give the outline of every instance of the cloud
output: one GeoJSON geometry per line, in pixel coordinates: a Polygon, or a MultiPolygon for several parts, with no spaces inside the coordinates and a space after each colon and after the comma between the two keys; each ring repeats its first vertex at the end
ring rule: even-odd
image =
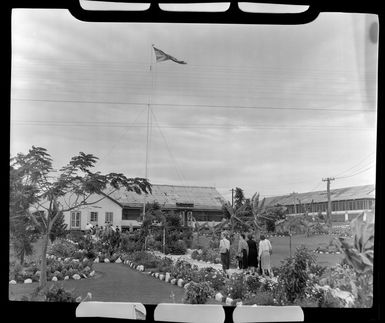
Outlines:
{"type": "Polygon", "coordinates": [[[63,10],[41,11],[19,10],[13,20],[13,53],[12,98],[39,99],[43,101],[12,101],[12,120],[49,123],[42,126],[16,125],[13,130],[11,153],[23,151],[33,145],[46,146],[59,165],[80,151],[92,153],[101,158],[97,167],[104,171],[117,171],[140,175],[144,173],[147,110],[146,103],[152,102],[152,131],[150,151],[150,174],[157,183],[179,183],[184,181],[198,185],[215,185],[224,189],[239,186],[251,193],[256,190],[267,193],[311,188],[316,180],[347,168],[375,147],[375,133],[353,129],[361,127],[375,127],[375,113],[302,110],[308,108],[339,109],[366,109],[374,107],[367,98],[363,81],[355,64],[358,54],[353,54],[352,40],[346,36],[352,33],[349,15],[323,14],[313,23],[301,26],[254,26],[163,24],[104,24],[80,22],[63,10]],[[152,75],[149,70],[152,43],[172,55],[189,63],[182,66],[169,61],[153,65],[152,75]],[[299,179],[306,182],[300,186],[293,184],[299,179]],[[332,126],[345,127],[337,131],[332,126]],[[264,109],[246,109],[246,106],[264,109]]]}

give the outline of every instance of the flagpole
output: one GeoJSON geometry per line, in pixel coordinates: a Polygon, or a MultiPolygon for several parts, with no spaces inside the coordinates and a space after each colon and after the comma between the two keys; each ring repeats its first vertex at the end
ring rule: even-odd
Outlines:
{"type": "MultiPolygon", "coordinates": [[[[146,143],[146,147],[145,168],[145,178],[148,179],[148,161],[149,149],[150,129],[150,113],[151,99],[154,85],[153,66],[152,53],[153,49],[152,46],[154,45],[151,45],[150,52],[150,64],[149,68],[151,81],[151,89],[149,97],[149,99],[147,107],[147,128],[146,143]]],[[[143,215],[143,219],[144,221],[145,214],[145,210],[146,200],[147,194],[144,195],[143,209],[142,213],[143,215]]]]}

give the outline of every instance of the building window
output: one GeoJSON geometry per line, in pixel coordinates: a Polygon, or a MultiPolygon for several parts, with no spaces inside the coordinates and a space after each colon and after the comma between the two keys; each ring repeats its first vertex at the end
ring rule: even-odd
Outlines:
{"type": "Polygon", "coordinates": [[[338,204],[338,210],[340,211],[344,211],[344,201],[339,201],[338,204]]]}
{"type": "Polygon", "coordinates": [[[113,221],[113,212],[106,212],[105,215],[105,223],[109,223],[108,222],[112,223],[113,221]]]}
{"type": "Polygon", "coordinates": [[[337,202],[333,201],[332,202],[332,211],[337,211],[337,202]]]}
{"type": "Polygon", "coordinates": [[[80,228],[80,222],[81,212],[71,212],[71,228],[80,228]]]}
{"type": "Polygon", "coordinates": [[[322,203],[322,211],[325,212],[327,211],[327,203],[322,203]]]}
{"type": "Polygon", "coordinates": [[[98,222],[98,212],[90,212],[90,222],[98,222]]]}
{"type": "Polygon", "coordinates": [[[124,208],[122,211],[122,220],[136,220],[140,217],[142,209],[134,209],[124,208]]]}

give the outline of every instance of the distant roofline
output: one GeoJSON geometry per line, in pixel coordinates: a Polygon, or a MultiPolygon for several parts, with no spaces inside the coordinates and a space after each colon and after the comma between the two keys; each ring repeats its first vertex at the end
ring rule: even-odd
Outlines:
{"type": "MultiPolygon", "coordinates": [[[[164,187],[171,187],[188,188],[207,189],[212,189],[216,191],[219,195],[219,196],[214,198],[217,199],[225,200],[223,196],[217,191],[216,187],[208,186],[185,186],[181,185],[161,184],[151,184],[154,188],[154,186],[159,187],[159,186],[164,187]]],[[[126,207],[132,203],[128,203],[122,202],[117,200],[111,196],[103,192],[102,191],[102,195],[109,199],[113,202],[119,205],[121,208],[126,207]]],[[[206,205],[201,205],[207,208],[204,209],[208,209],[206,205]]],[[[124,189],[124,187],[123,187],[119,189],[124,189]]],[[[143,193],[144,196],[147,193],[143,193]]],[[[196,209],[197,209],[195,205],[194,207],[196,209]]],[[[218,206],[215,206],[215,210],[216,208],[218,206]]],[[[148,195],[152,195],[151,193],[148,195]]],[[[192,201],[188,202],[189,203],[192,201]]]]}
{"type": "Polygon", "coordinates": [[[163,184],[151,184],[151,186],[162,186],[175,187],[196,188],[207,188],[216,189],[216,187],[214,186],[201,186],[185,185],[179,185],[163,184]]]}
{"type": "MultiPolygon", "coordinates": [[[[222,210],[221,206],[212,206],[212,207],[205,205],[194,205],[193,207],[189,208],[187,208],[193,211],[218,211],[222,210]]],[[[122,203],[122,208],[140,209],[144,208],[142,203],[122,203]]],[[[161,207],[165,209],[172,210],[179,210],[184,208],[178,207],[172,204],[160,204],[161,207]]]]}
{"type": "MultiPolygon", "coordinates": [[[[373,184],[367,184],[365,185],[361,185],[345,187],[337,188],[331,188],[331,191],[346,189],[357,188],[359,187],[372,186],[375,188],[375,185],[373,184]]],[[[301,194],[314,193],[325,192],[328,190],[324,189],[326,190],[313,191],[299,192],[295,192],[295,194],[301,194]]],[[[280,197],[289,196],[293,194],[293,192],[292,192],[285,194],[281,195],[277,195],[266,197],[266,199],[268,199],[280,197]]]]}

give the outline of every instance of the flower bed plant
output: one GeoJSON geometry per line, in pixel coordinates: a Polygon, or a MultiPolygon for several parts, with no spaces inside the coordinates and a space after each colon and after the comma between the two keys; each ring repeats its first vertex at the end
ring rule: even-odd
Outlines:
{"type": "Polygon", "coordinates": [[[215,268],[210,267],[206,267],[199,270],[198,274],[196,278],[199,281],[203,281],[208,282],[213,289],[217,292],[223,291],[224,288],[227,280],[226,275],[223,271],[214,269],[215,268]]]}
{"type": "Polygon", "coordinates": [[[241,272],[240,274],[234,273],[230,278],[225,286],[224,290],[225,294],[233,299],[242,299],[246,294],[248,289],[247,286],[244,275],[241,272]]]}
{"type": "Polygon", "coordinates": [[[220,263],[220,256],[219,249],[210,249],[206,248],[199,252],[198,250],[194,250],[191,255],[191,258],[197,260],[201,260],[206,262],[219,263],[220,263]]]}
{"type": "Polygon", "coordinates": [[[162,273],[171,272],[171,271],[173,267],[173,261],[169,258],[165,257],[165,258],[159,260],[157,266],[157,270],[162,273]]]}
{"type": "Polygon", "coordinates": [[[51,255],[55,255],[57,257],[65,258],[70,257],[74,257],[74,256],[79,249],[78,247],[75,243],[70,240],[66,239],[56,239],[52,245],[48,249],[47,253],[51,255]]]}
{"type": "MultiPolygon", "coordinates": [[[[47,259],[47,278],[50,282],[55,276],[57,280],[63,280],[66,276],[71,277],[76,274],[83,278],[88,277],[93,270],[93,261],[86,259],[82,260],[71,258],[62,259],[51,255],[47,259]]],[[[35,282],[39,281],[40,273],[40,268],[39,264],[32,263],[25,267],[16,266],[10,273],[10,280],[14,280],[20,283],[24,282],[26,279],[30,279],[35,282]]]]}
{"type": "Polygon", "coordinates": [[[204,304],[206,303],[208,298],[214,296],[214,289],[212,288],[208,282],[191,282],[186,289],[185,294],[183,300],[184,303],[193,304],[204,304]]]}
{"type": "Polygon", "coordinates": [[[157,268],[158,264],[160,260],[159,258],[152,254],[144,251],[136,251],[128,255],[125,258],[129,260],[138,265],[143,265],[145,269],[146,268],[157,268]]]}
{"type": "Polygon", "coordinates": [[[171,276],[177,279],[183,279],[186,281],[191,281],[194,276],[193,266],[188,262],[183,260],[178,260],[173,266],[170,272],[171,276]]]}

